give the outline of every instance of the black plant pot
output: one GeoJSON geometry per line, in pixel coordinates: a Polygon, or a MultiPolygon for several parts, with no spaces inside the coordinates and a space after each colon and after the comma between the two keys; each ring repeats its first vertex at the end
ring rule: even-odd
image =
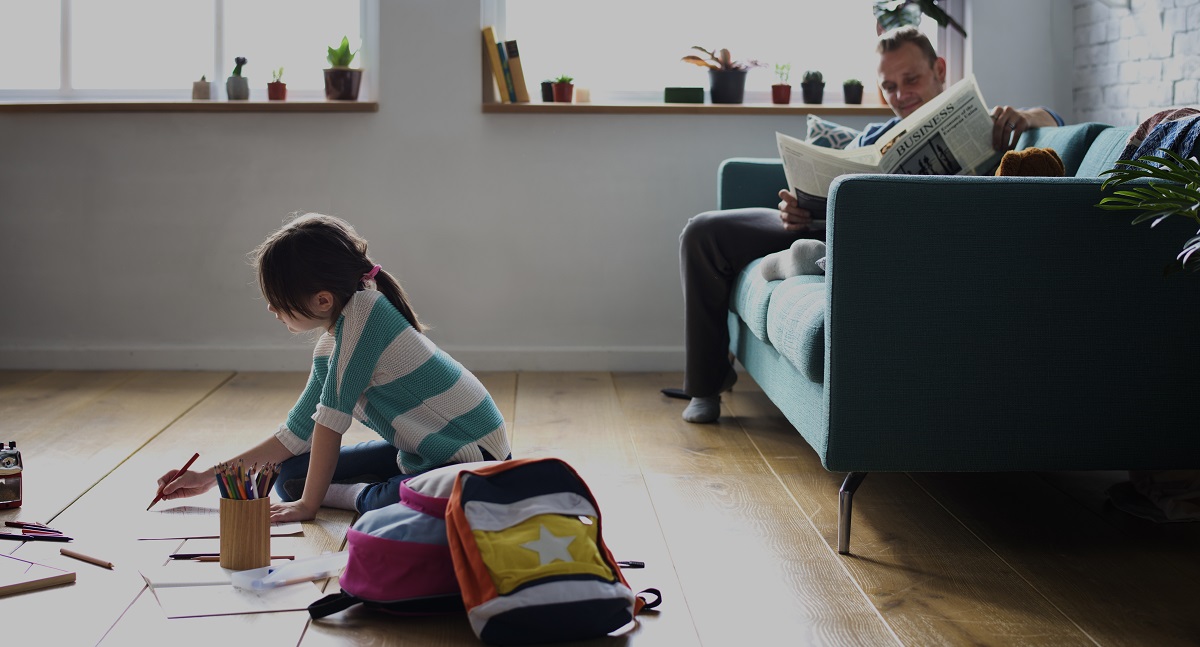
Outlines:
{"type": "Polygon", "coordinates": [[[553,83],[550,81],[544,81],[540,83],[542,101],[547,103],[554,102],[553,87],[553,83]]]}
{"type": "Polygon", "coordinates": [[[812,82],[801,82],[803,102],[807,104],[818,104],[822,103],[825,83],[823,82],[816,83],[812,82]]]}
{"type": "Polygon", "coordinates": [[[844,97],[845,104],[861,104],[863,95],[863,85],[843,85],[844,97]]]}
{"type": "Polygon", "coordinates": [[[739,104],[743,103],[746,75],[747,71],[735,69],[731,70],[713,70],[709,69],[710,81],[710,96],[712,104],[739,104]]]}
{"type": "Polygon", "coordinates": [[[362,76],[362,69],[340,68],[326,68],[324,73],[325,97],[330,100],[348,100],[353,101],[357,100],[362,76]]]}

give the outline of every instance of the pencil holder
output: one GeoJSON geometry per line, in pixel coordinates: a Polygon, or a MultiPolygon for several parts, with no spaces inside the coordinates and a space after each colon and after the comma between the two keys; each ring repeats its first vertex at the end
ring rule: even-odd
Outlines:
{"type": "Polygon", "coordinates": [[[270,564],[270,506],[269,498],[261,498],[244,500],[221,498],[219,506],[220,530],[220,566],[238,571],[264,567],[270,564]]]}

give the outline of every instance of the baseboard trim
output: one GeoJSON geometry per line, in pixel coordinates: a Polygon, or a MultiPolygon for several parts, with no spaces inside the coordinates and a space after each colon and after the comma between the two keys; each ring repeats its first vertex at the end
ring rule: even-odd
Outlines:
{"type": "MultiPolygon", "coordinates": [[[[51,348],[29,349],[0,348],[0,369],[11,370],[218,370],[241,371],[308,371],[311,365],[311,351],[304,348],[189,348],[171,347],[167,348],[81,348],[77,349],[51,348]]],[[[678,371],[684,369],[683,347],[602,347],[497,348],[445,346],[444,350],[472,371],[678,371]]]]}

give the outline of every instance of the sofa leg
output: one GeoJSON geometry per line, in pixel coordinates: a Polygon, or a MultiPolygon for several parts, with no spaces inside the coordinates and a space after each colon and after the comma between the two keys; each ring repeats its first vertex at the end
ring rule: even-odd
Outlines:
{"type": "Polygon", "coordinates": [[[846,477],[839,492],[838,542],[838,554],[849,554],[849,545],[851,525],[852,499],[855,492],[867,476],[867,472],[849,472],[846,477]]]}

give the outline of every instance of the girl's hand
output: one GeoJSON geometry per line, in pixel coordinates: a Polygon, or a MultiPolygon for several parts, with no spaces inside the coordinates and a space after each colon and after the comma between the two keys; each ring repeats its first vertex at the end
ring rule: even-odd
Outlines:
{"type": "Polygon", "coordinates": [[[176,470],[171,470],[158,479],[158,486],[164,500],[168,500],[193,496],[201,494],[213,488],[217,484],[212,473],[191,471],[181,473],[176,470]]]}
{"type": "Polygon", "coordinates": [[[270,511],[271,513],[270,520],[272,523],[283,522],[295,522],[311,520],[315,518],[319,506],[307,506],[302,499],[301,501],[275,503],[271,505],[270,511]]]}

